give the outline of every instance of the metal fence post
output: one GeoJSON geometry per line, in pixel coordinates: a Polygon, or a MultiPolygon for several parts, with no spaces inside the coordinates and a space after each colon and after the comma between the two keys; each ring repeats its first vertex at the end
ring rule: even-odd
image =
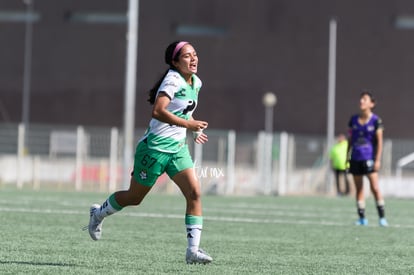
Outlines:
{"type": "Polygon", "coordinates": [[[229,194],[233,194],[234,190],[235,180],[235,152],[236,134],[234,130],[230,130],[228,133],[228,137],[227,138],[228,142],[227,159],[227,184],[226,193],[229,194]]]}
{"type": "Polygon", "coordinates": [[[110,149],[110,154],[109,159],[110,157],[109,164],[109,191],[113,192],[116,188],[116,184],[118,171],[117,169],[118,163],[118,138],[119,136],[118,129],[114,127],[112,128],[111,128],[110,149]]]}
{"type": "Polygon", "coordinates": [[[17,159],[16,180],[17,188],[21,189],[22,187],[23,189],[23,176],[22,174],[24,170],[23,167],[23,162],[25,147],[25,138],[26,132],[25,134],[26,129],[25,125],[21,122],[18,126],[18,136],[17,159]]]}
{"type": "Polygon", "coordinates": [[[84,129],[82,126],[78,126],[77,129],[76,153],[75,168],[76,166],[75,181],[75,190],[78,191],[82,190],[82,171],[83,165],[84,145],[84,141],[85,143],[84,136],[84,129]]]}
{"type": "Polygon", "coordinates": [[[278,193],[279,195],[283,195],[286,194],[287,184],[286,179],[287,181],[288,153],[288,135],[285,131],[280,134],[280,157],[279,162],[278,193]]]}

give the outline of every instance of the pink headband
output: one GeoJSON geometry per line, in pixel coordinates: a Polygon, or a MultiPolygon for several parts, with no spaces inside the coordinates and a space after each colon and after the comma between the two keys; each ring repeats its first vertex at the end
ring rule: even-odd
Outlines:
{"type": "Polygon", "coordinates": [[[173,60],[174,60],[177,54],[181,49],[184,45],[189,44],[189,42],[183,41],[182,41],[178,43],[175,48],[173,52],[172,59],[173,60]]]}

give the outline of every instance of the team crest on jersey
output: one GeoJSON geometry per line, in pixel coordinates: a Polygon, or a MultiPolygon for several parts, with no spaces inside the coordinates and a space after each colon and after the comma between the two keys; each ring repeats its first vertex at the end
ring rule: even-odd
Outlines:
{"type": "Polygon", "coordinates": [[[185,97],[186,96],[185,89],[181,89],[181,90],[176,93],[175,92],[175,97],[185,97]]]}
{"type": "Polygon", "coordinates": [[[147,178],[147,171],[145,170],[141,170],[141,173],[140,171],[139,175],[142,180],[146,180],[147,178]]]}
{"type": "Polygon", "coordinates": [[[367,128],[368,132],[369,130],[370,132],[375,130],[375,127],[372,125],[368,125],[367,128]]]}

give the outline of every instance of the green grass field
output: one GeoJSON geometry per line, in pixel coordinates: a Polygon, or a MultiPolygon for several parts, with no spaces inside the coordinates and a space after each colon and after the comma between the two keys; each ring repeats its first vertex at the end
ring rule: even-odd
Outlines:
{"type": "Polygon", "coordinates": [[[91,203],[101,203],[109,194],[99,193],[88,193],[17,190],[4,186],[0,190],[0,274],[299,274],[414,274],[414,222],[413,217],[414,201],[387,198],[386,211],[390,227],[381,229],[377,224],[376,210],[372,199],[367,199],[367,214],[370,224],[367,228],[352,225],[356,218],[353,198],[297,197],[231,197],[203,196],[204,226],[201,245],[215,260],[211,265],[187,265],[184,260],[186,244],[184,221],[185,200],[181,196],[149,194],[141,206],[127,208],[117,214],[106,219],[103,228],[103,238],[99,241],[92,241],[87,232],[80,229],[88,223],[88,211],[91,203]]]}

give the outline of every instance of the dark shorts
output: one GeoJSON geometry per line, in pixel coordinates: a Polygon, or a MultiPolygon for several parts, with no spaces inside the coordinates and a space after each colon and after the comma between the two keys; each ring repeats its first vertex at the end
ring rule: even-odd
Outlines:
{"type": "Polygon", "coordinates": [[[356,161],[352,161],[351,159],[350,164],[349,172],[354,175],[366,175],[375,172],[374,167],[374,160],[356,161]]]}

